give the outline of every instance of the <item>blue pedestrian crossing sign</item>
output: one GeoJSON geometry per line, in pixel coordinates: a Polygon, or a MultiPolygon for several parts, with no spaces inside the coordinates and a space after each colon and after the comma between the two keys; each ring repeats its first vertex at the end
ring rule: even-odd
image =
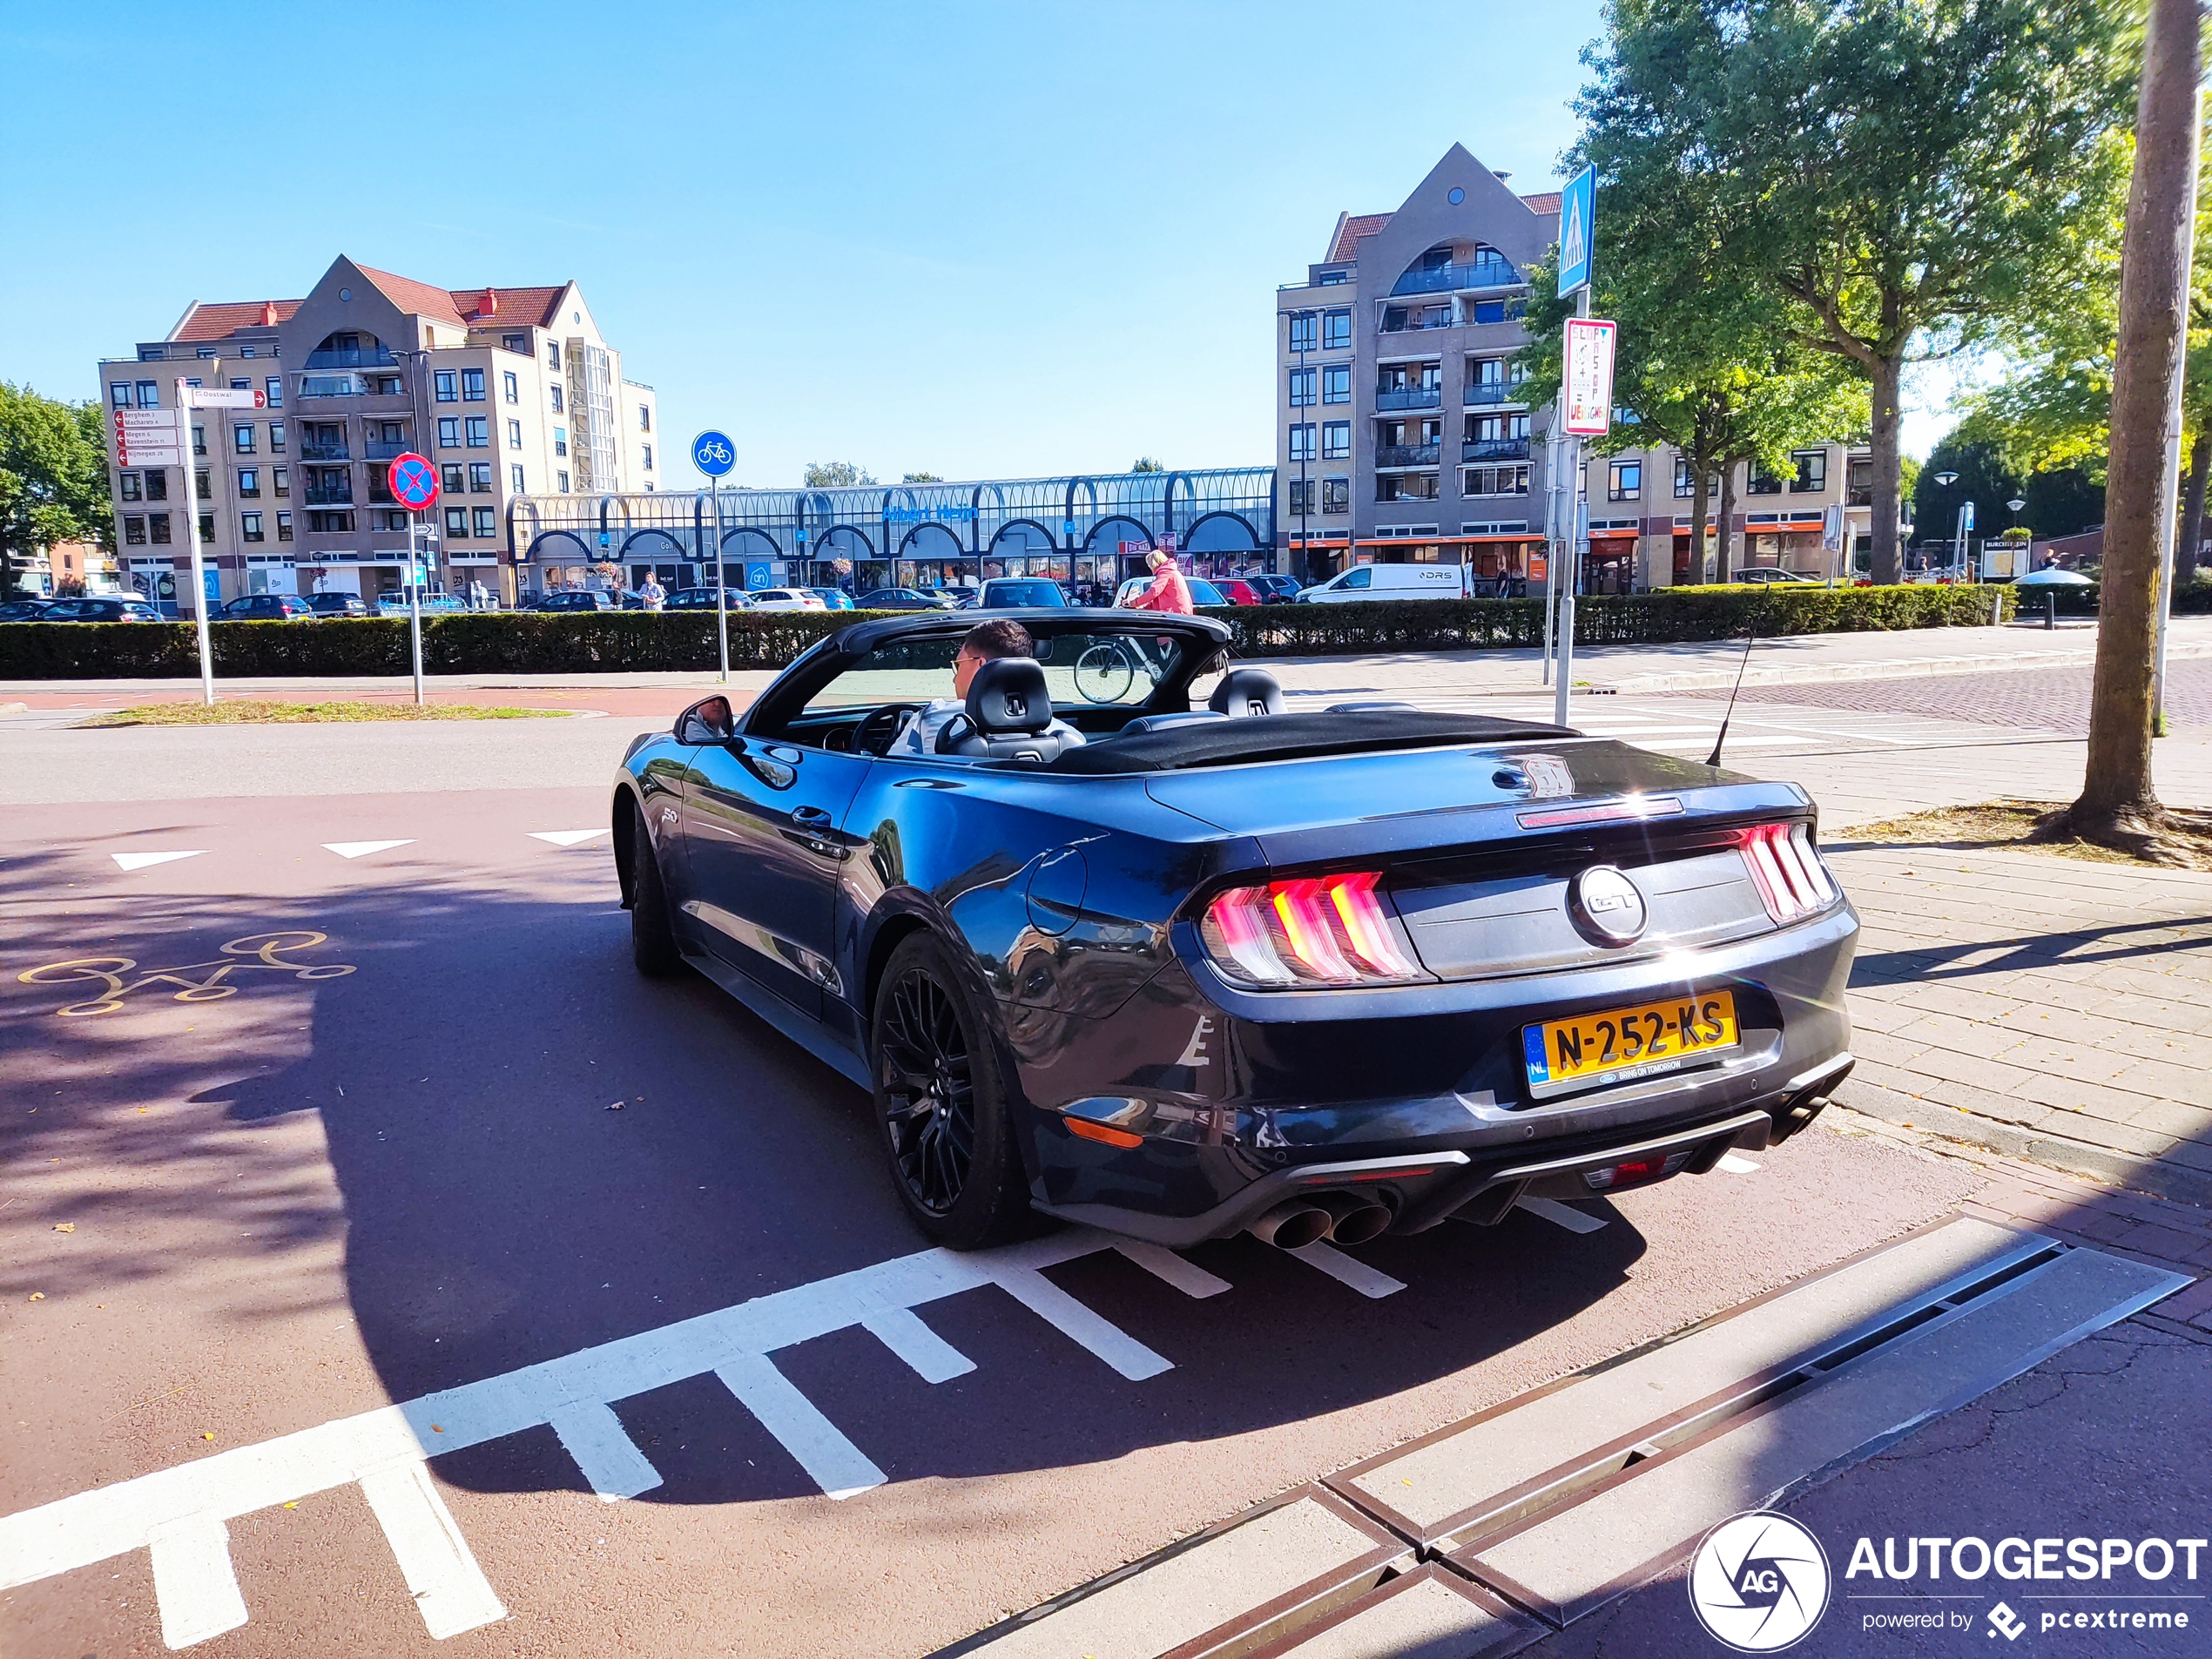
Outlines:
{"type": "Polygon", "coordinates": [[[1589,285],[1592,277],[1595,181],[1595,168],[1586,166],[1567,186],[1562,196],[1561,212],[1557,292],[1561,298],[1570,297],[1589,285]]]}
{"type": "Polygon", "coordinates": [[[694,466],[704,475],[715,479],[726,475],[734,468],[735,455],[734,446],[726,435],[718,431],[710,430],[702,433],[695,439],[691,451],[694,466]]]}

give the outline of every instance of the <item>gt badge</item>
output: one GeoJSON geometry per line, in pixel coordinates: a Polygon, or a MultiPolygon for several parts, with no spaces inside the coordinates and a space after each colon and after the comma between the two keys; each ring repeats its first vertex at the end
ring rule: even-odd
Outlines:
{"type": "Polygon", "coordinates": [[[1642,894],[1623,873],[1608,864],[1588,867],[1575,878],[1569,887],[1570,911],[1578,927],[1595,942],[1622,947],[1636,941],[1645,931],[1649,914],[1642,894]]]}

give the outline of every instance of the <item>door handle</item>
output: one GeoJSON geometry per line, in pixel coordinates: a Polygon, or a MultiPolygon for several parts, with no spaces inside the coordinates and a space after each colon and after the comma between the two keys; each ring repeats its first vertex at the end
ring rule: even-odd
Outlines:
{"type": "Polygon", "coordinates": [[[790,816],[795,826],[811,832],[825,832],[833,826],[834,819],[831,813],[816,806],[803,806],[792,810],[790,816]]]}

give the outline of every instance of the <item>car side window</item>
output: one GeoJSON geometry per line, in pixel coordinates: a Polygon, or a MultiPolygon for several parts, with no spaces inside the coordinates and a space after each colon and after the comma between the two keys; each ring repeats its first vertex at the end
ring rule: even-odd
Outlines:
{"type": "Polygon", "coordinates": [[[1366,589],[1372,586],[1372,572],[1371,568],[1360,567],[1349,573],[1342,585],[1346,589],[1366,589]]]}

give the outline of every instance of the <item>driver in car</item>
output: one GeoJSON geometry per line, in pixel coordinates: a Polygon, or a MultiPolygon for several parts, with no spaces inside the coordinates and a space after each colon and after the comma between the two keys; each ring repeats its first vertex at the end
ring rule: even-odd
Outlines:
{"type": "MultiPolygon", "coordinates": [[[[1035,643],[1026,628],[1011,619],[999,618],[981,623],[964,637],[954,659],[954,698],[934,699],[911,714],[886,752],[889,754],[934,756],[937,738],[954,717],[964,712],[966,697],[974,676],[985,662],[1002,658],[1035,657],[1035,643]]],[[[1064,740],[1071,746],[1083,742],[1081,733],[1055,717],[1048,729],[1064,735],[1064,740]]]]}

